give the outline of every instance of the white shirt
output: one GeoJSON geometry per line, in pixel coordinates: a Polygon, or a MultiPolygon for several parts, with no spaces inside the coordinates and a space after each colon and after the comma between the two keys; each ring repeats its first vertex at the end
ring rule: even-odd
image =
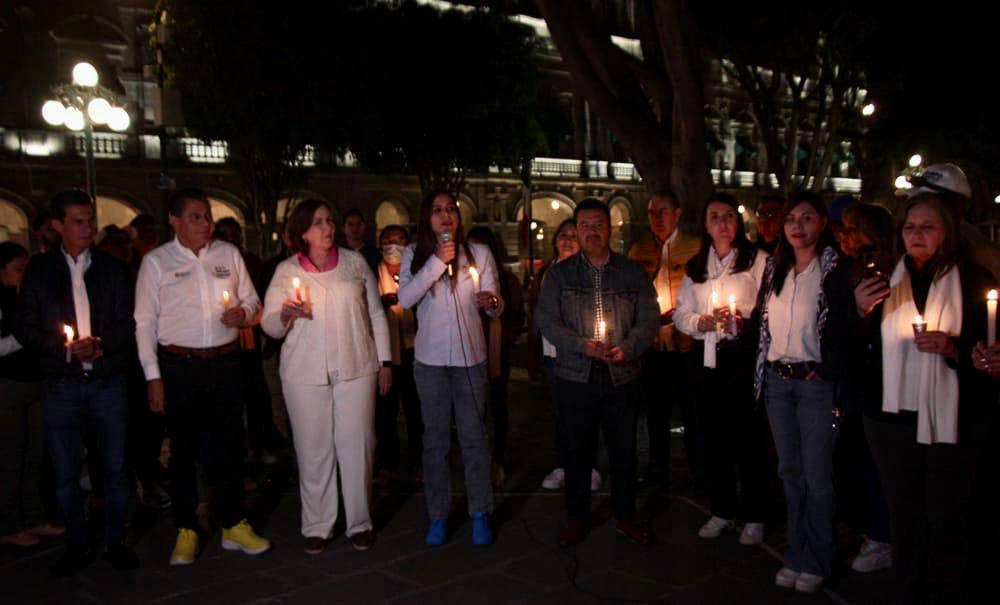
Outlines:
{"type": "Polygon", "coordinates": [[[212,241],[196,254],[175,239],[149,252],[143,259],[137,280],[135,309],[136,333],[139,357],[147,381],[161,378],[156,349],[158,345],[173,345],[191,348],[210,348],[227,344],[238,338],[238,328],[227,328],[220,319],[224,311],[223,292],[228,290],[230,297],[229,307],[239,304],[251,319],[257,312],[260,302],[248,275],[239,249],[226,242],[212,241]]]}
{"type": "MultiPolygon", "coordinates": [[[[76,339],[82,339],[91,336],[91,317],[89,300],[84,279],[84,275],[91,265],[91,256],[89,248],[81,252],[76,260],[61,247],[62,252],[70,270],[72,294],[74,305],[76,324],[76,339]]],[[[91,370],[94,366],[90,363],[83,362],[82,365],[84,370],[91,370]]]]}
{"type": "MultiPolygon", "coordinates": [[[[697,327],[700,316],[712,313],[714,306],[720,307],[727,306],[730,295],[735,296],[736,308],[744,318],[749,318],[755,306],[757,294],[766,265],[767,254],[754,248],[755,260],[749,269],[738,273],[731,273],[737,254],[735,247],[723,258],[719,258],[713,246],[709,251],[706,280],[701,283],[695,283],[689,276],[685,274],[678,294],[674,319],[675,326],[684,333],[696,339],[705,341],[705,352],[704,363],[705,367],[714,368],[716,347],[719,337],[716,331],[702,332],[697,327]],[[717,305],[712,305],[712,292],[717,293],[717,305]]],[[[727,339],[736,337],[724,332],[720,338],[727,339]]]]}
{"type": "Polygon", "coordinates": [[[338,265],[332,270],[321,272],[309,272],[302,267],[297,254],[279,264],[265,296],[265,306],[261,324],[263,331],[273,338],[284,338],[279,367],[282,381],[289,384],[324,385],[378,373],[380,362],[392,360],[389,330],[374,274],[360,253],[341,247],[338,251],[338,265]],[[292,281],[299,278],[300,288],[299,294],[312,318],[298,318],[287,327],[280,319],[283,301],[296,297],[292,281]]]}
{"type": "Polygon", "coordinates": [[[819,335],[817,329],[818,298],[821,290],[821,272],[818,258],[814,258],[803,273],[796,275],[794,267],[789,270],[784,280],[780,296],[771,293],[767,302],[768,320],[771,342],[767,357],[768,361],[776,361],[780,360],[792,363],[808,361],[818,362],[822,360],[819,335]]]}
{"type": "MultiPolygon", "coordinates": [[[[399,302],[406,308],[416,307],[418,329],[415,344],[415,359],[423,364],[435,366],[468,367],[483,363],[487,358],[487,347],[472,279],[468,272],[469,263],[463,249],[459,248],[456,276],[448,277],[446,264],[433,254],[427,260],[424,265],[415,275],[410,272],[416,244],[411,244],[404,252],[400,275],[399,302]],[[453,291],[451,286],[452,278],[458,281],[453,291]]],[[[499,297],[499,287],[495,263],[487,247],[480,244],[469,244],[480,276],[479,291],[492,292],[499,297]]],[[[503,311],[503,300],[497,310],[487,312],[494,318],[503,311]]]]}

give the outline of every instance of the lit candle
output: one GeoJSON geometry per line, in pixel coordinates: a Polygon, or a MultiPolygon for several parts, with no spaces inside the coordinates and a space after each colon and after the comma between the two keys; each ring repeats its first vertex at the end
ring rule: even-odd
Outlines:
{"type": "Polygon", "coordinates": [[[468,269],[469,274],[472,278],[474,290],[478,293],[480,290],[480,278],[479,273],[476,267],[470,266],[468,269]]]}
{"type": "Polygon", "coordinates": [[[728,303],[730,315],[733,328],[733,332],[735,335],[736,317],[736,298],[734,294],[730,294],[728,297],[728,303]]]}
{"type": "Polygon", "coordinates": [[[73,342],[75,335],[74,329],[70,326],[64,324],[63,329],[64,333],[66,337],[66,362],[69,363],[71,362],[71,351],[69,345],[73,342]]]}
{"type": "MultiPolygon", "coordinates": [[[[720,296],[717,291],[713,290],[711,293],[710,301],[711,307],[710,312],[714,317],[715,310],[719,307],[720,303],[720,296]]],[[[720,324],[716,321],[716,335],[721,336],[720,324]]]]}
{"type": "Polygon", "coordinates": [[[927,328],[927,324],[926,323],[920,314],[916,315],[916,316],[912,325],[913,327],[914,335],[916,335],[925,332],[927,328]]]}
{"type": "Polygon", "coordinates": [[[598,322],[597,331],[597,339],[602,343],[604,343],[606,339],[606,327],[607,329],[606,322],[602,320],[598,322]]]}
{"type": "Polygon", "coordinates": [[[990,290],[987,296],[987,304],[988,318],[987,331],[987,345],[990,347],[994,346],[995,342],[996,326],[996,321],[998,298],[998,294],[997,290],[990,290]]]}
{"type": "Polygon", "coordinates": [[[231,298],[229,291],[223,291],[222,299],[224,308],[228,310],[230,304],[231,298]]]}
{"type": "Polygon", "coordinates": [[[301,283],[299,277],[292,277],[292,283],[294,292],[294,296],[297,301],[301,301],[301,283]]]}

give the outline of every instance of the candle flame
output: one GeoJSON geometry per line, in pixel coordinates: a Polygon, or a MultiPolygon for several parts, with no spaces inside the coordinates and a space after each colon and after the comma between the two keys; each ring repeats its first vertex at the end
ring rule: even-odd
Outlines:
{"type": "Polygon", "coordinates": [[[293,276],[292,281],[293,288],[297,289],[299,288],[301,283],[299,278],[298,277],[294,277],[293,276]]]}
{"type": "Polygon", "coordinates": [[[63,330],[65,335],[68,342],[74,340],[74,335],[75,333],[72,327],[68,325],[64,325],[63,330]]]}
{"type": "Polygon", "coordinates": [[[603,331],[606,329],[606,322],[603,320],[602,319],[599,323],[599,328],[602,332],[603,331]]]}
{"type": "Polygon", "coordinates": [[[231,294],[227,291],[223,291],[223,303],[228,304],[231,298],[231,294]]]}
{"type": "Polygon", "coordinates": [[[921,324],[925,323],[921,315],[919,314],[915,316],[914,324],[921,324]]]}
{"type": "Polygon", "coordinates": [[[997,301],[998,299],[998,291],[994,289],[988,292],[987,296],[987,300],[992,301],[997,301]]]}
{"type": "Polygon", "coordinates": [[[713,291],[711,294],[711,303],[713,307],[718,305],[719,301],[719,296],[718,292],[713,291]]]}
{"type": "Polygon", "coordinates": [[[470,267],[469,266],[468,271],[471,277],[474,279],[478,277],[478,270],[474,267],[470,267]]]}
{"type": "Polygon", "coordinates": [[[730,294],[728,298],[728,303],[732,306],[736,304],[736,298],[734,294],[730,294]]]}

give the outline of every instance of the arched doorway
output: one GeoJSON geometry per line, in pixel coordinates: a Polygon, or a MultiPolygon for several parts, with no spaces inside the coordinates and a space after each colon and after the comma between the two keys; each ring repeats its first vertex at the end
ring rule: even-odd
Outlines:
{"type": "Polygon", "coordinates": [[[21,245],[28,249],[29,246],[29,224],[26,214],[14,203],[0,198],[0,242],[5,241],[12,241],[21,245]]]}
{"type": "Polygon", "coordinates": [[[459,211],[461,216],[462,225],[466,232],[473,226],[476,213],[476,208],[474,203],[468,195],[464,194],[459,194],[456,200],[459,207],[459,211]]]}
{"type": "Polygon", "coordinates": [[[232,202],[216,197],[209,196],[208,198],[210,205],[213,221],[217,222],[223,218],[232,218],[236,220],[245,231],[245,220],[242,211],[232,202]]]}
{"type": "MultiPolygon", "coordinates": [[[[393,200],[385,200],[378,205],[375,216],[376,228],[377,237],[385,227],[389,225],[397,225],[408,226],[411,222],[409,212],[403,203],[393,200]]],[[[463,222],[465,217],[463,215],[463,222]]]]}
{"type": "Polygon", "coordinates": [[[99,230],[107,226],[112,225],[119,227],[127,227],[131,222],[139,213],[137,209],[123,200],[108,196],[98,195],[96,199],[97,217],[97,224],[99,230]]]}
{"type": "Polygon", "coordinates": [[[622,254],[626,253],[631,242],[631,213],[630,202],[624,198],[615,198],[609,205],[611,217],[611,238],[610,245],[613,250],[622,254]]]}
{"type": "MultiPolygon", "coordinates": [[[[547,259],[550,255],[552,247],[552,239],[558,226],[565,220],[572,217],[575,203],[570,197],[554,192],[540,192],[533,195],[532,202],[532,225],[529,225],[529,239],[534,252],[533,257],[537,259],[547,259]]],[[[517,209],[516,216],[519,224],[523,221],[524,211],[523,205],[517,209]]]]}

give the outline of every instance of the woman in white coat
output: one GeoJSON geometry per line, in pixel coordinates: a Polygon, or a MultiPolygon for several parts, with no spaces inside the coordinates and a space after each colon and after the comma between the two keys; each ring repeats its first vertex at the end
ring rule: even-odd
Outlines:
{"type": "Polygon", "coordinates": [[[375,443],[373,423],[376,391],[384,395],[391,385],[391,353],[388,327],[374,274],[359,253],[334,245],[335,228],[330,207],[321,200],[305,200],[296,206],[287,223],[294,254],[279,265],[267,291],[261,328],[272,338],[286,338],[281,350],[280,370],[283,392],[293,432],[299,470],[302,507],[302,528],[306,554],[321,554],[338,515],[338,467],[346,517],[346,534],[355,549],[366,550],[375,542],[370,512],[370,485],[375,443]]]}

